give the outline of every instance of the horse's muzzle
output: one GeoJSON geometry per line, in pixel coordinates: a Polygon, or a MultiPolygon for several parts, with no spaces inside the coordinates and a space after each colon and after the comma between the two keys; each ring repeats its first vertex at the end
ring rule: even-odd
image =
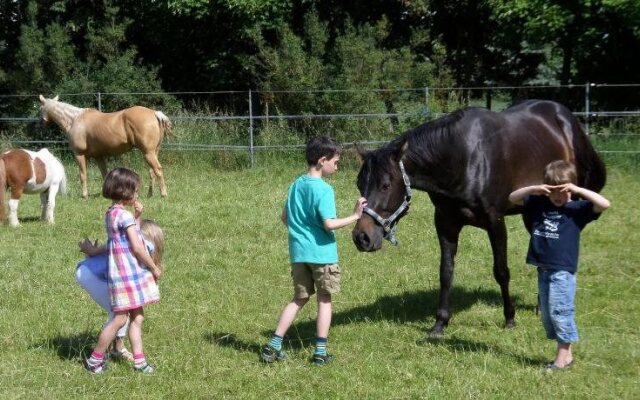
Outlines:
{"type": "Polygon", "coordinates": [[[367,233],[367,231],[356,226],[352,232],[352,238],[355,245],[358,250],[362,252],[371,252],[376,251],[380,249],[382,244],[382,236],[376,233],[377,228],[373,228],[374,234],[367,233]]]}

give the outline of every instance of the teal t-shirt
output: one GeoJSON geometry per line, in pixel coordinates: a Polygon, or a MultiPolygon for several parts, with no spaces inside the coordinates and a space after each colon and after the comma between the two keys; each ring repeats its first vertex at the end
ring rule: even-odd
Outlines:
{"type": "Polygon", "coordinates": [[[337,246],[334,232],[325,230],[323,224],[326,219],[336,219],[335,197],[333,188],[321,178],[311,177],[305,174],[294,181],[290,187],[285,205],[286,209],[290,260],[293,263],[308,262],[306,263],[329,264],[338,262],[337,246]]]}

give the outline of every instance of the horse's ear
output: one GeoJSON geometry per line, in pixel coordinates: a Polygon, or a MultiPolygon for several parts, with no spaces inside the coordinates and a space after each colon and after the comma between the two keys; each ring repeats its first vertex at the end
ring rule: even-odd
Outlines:
{"type": "Polygon", "coordinates": [[[360,157],[361,160],[364,160],[368,152],[359,142],[354,143],[357,152],[360,157]]]}
{"type": "Polygon", "coordinates": [[[43,95],[40,94],[39,97],[40,102],[43,104],[44,104],[46,100],[43,95]]]}
{"type": "Polygon", "coordinates": [[[53,101],[58,101],[59,97],[59,95],[56,95],[53,99],[53,101]]]}
{"type": "Polygon", "coordinates": [[[394,152],[393,157],[396,162],[397,162],[401,161],[408,148],[408,141],[404,140],[402,144],[398,146],[396,151],[394,152]]]}

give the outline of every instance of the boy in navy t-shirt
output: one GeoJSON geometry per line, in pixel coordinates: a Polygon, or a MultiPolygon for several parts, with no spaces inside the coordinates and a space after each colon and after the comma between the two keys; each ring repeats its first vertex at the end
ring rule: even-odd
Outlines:
{"type": "Polygon", "coordinates": [[[576,186],[576,170],[574,165],[564,160],[550,162],[545,168],[543,184],[524,187],[511,193],[509,199],[513,204],[524,205],[524,217],[531,222],[531,236],[526,262],[538,267],[538,281],[539,301],[542,317],[542,322],[548,338],[557,341],[556,359],[545,367],[549,371],[559,370],[570,367],[574,362],[570,344],[579,340],[574,317],[574,302],[576,287],[576,276],[579,250],[580,232],[590,222],[599,218],[600,214],[610,206],[609,201],[601,195],[588,189],[576,186]],[[582,200],[572,200],[572,195],[579,196],[582,200]]]}

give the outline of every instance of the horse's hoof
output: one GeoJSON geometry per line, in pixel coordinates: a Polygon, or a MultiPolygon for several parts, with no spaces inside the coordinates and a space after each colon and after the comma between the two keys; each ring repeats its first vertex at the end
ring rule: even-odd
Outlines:
{"type": "Polygon", "coordinates": [[[420,346],[423,346],[438,342],[439,342],[444,339],[444,333],[442,332],[436,332],[430,331],[432,332],[427,333],[424,337],[418,340],[417,340],[416,344],[420,346]]]}
{"type": "Polygon", "coordinates": [[[432,331],[428,333],[427,338],[433,340],[440,340],[444,339],[444,335],[443,331],[432,331]]]}
{"type": "Polygon", "coordinates": [[[515,320],[509,320],[511,321],[506,321],[505,325],[505,329],[514,329],[516,327],[516,323],[515,320]]]}

